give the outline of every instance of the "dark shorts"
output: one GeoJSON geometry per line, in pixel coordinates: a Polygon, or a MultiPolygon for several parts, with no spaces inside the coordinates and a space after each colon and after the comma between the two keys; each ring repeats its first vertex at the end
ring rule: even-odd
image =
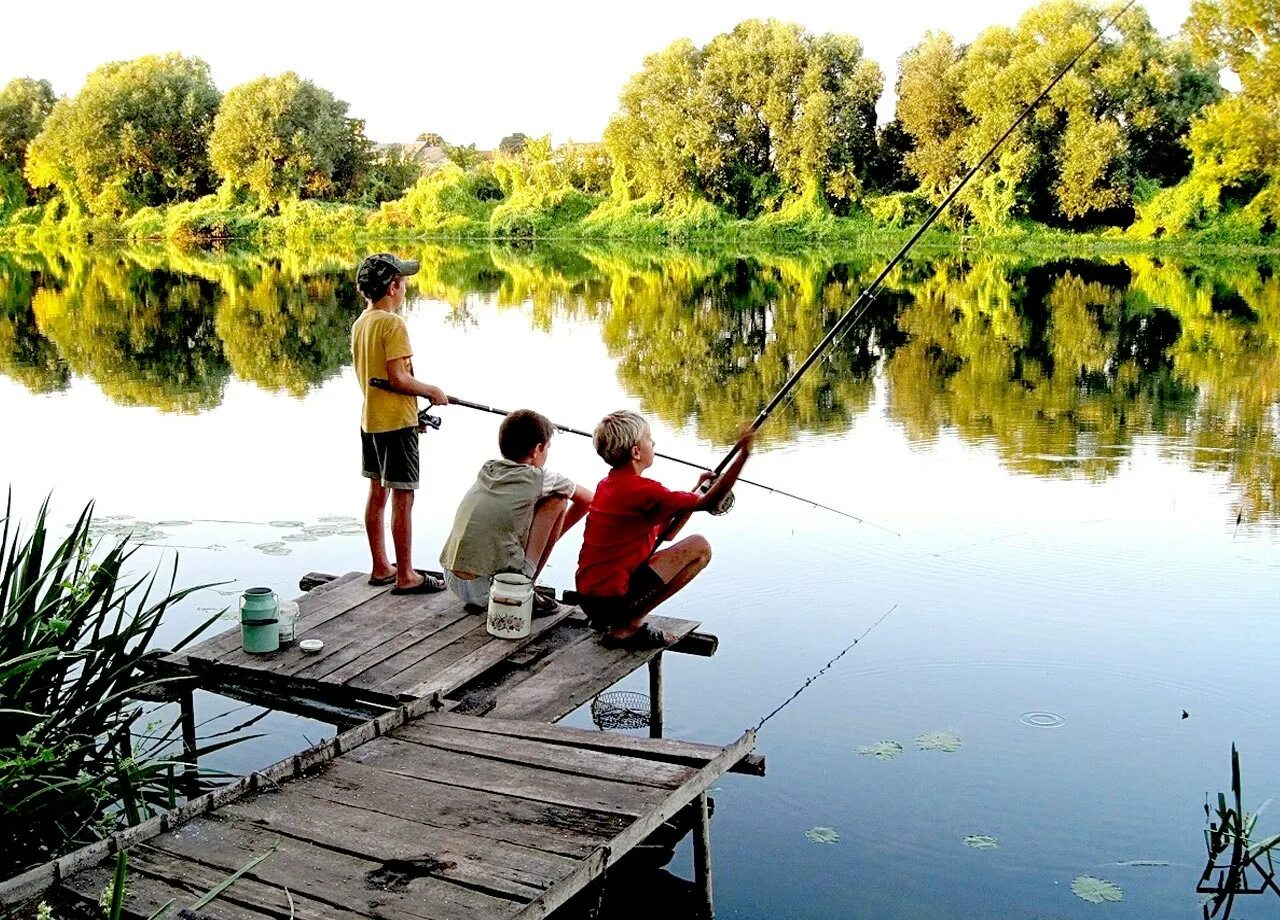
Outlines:
{"type": "Polygon", "coordinates": [[[367,478],[378,481],[385,487],[393,489],[417,490],[419,482],[419,435],[416,428],[410,427],[386,432],[370,433],[361,431],[362,453],[362,474],[367,478]]]}
{"type": "Polygon", "coordinates": [[[596,628],[607,629],[632,618],[637,607],[664,586],[663,580],[649,565],[643,564],[630,575],[627,594],[616,596],[598,596],[578,594],[578,604],[596,628]]]}

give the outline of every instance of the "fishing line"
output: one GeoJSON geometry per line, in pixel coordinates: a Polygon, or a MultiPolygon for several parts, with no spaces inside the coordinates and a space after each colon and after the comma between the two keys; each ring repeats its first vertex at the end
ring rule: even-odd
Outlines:
{"type": "MultiPolygon", "coordinates": [[[[904,258],[965,187],[987,164],[1003,144],[1023,123],[1058,84],[1136,2],[1129,0],[1122,7],[1065,66],[1061,68],[1045,88],[1021,113],[924,221],[872,282],[858,297],[752,422],[748,430],[755,433],[786,398],[803,376],[834,342],[841,340],[846,331],[856,325],[867,312],[888,275],[904,258]]],[[[722,473],[740,450],[736,442],[713,471],[717,475],[722,473]]]]}
{"type": "MultiPolygon", "coordinates": [[[[899,532],[821,502],[756,481],[740,477],[737,482],[759,488],[774,494],[801,502],[816,508],[834,513],[897,536],[902,536],[899,532]]],[[[450,396],[449,404],[505,417],[511,413],[507,410],[450,396]]],[[[655,451],[653,456],[702,471],[710,470],[709,466],[655,451]]],[[[589,439],[595,438],[591,432],[552,421],[552,425],[559,431],[589,439]]],[[[442,421],[438,417],[430,415],[424,408],[419,414],[419,422],[438,430],[442,421]]],[[[371,377],[368,383],[374,388],[397,392],[385,378],[371,377]]]]}
{"type": "Polygon", "coordinates": [[[898,605],[895,604],[861,634],[829,661],[818,671],[812,675],[783,702],[771,712],[760,720],[755,727],[755,731],[759,731],[763,724],[776,715],[792,703],[798,696],[852,649],[895,610],[898,605]]]}

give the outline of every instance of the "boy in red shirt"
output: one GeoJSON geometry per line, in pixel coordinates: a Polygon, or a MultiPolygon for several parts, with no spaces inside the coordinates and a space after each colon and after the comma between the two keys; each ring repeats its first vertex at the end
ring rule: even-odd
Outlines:
{"type": "Polygon", "coordinates": [[[672,538],[683,526],[692,512],[713,508],[735,483],[750,452],[754,431],[748,431],[738,440],[736,456],[719,478],[706,471],[699,478],[698,491],[672,491],[641,474],[653,464],[655,444],[646,420],[637,413],[622,410],[605,417],[594,430],[593,443],[598,453],[613,469],[598,485],[588,513],[576,579],[581,608],[598,628],[606,630],[600,642],[607,646],[642,650],[671,644],[668,636],[643,621],[647,614],[690,582],[711,560],[710,542],[700,535],[687,537],[654,553],[658,537],[670,527],[672,538]]]}

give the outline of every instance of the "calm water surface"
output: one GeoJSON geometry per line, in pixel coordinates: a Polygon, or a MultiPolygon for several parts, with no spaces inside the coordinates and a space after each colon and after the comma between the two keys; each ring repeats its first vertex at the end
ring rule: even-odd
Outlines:
{"type": "MultiPolygon", "coordinates": [[[[1092,261],[937,253],[916,259],[892,277],[878,306],[807,379],[767,429],[747,475],[847,510],[901,536],[743,486],[730,516],[697,521],[716,549],[712,567],[669,606],[722,638],[715,659],[667,656],[668,735],[727,742],[774,708],[858,635],[866,637],[760,731],[768,778],[727,777],[714,792],[717,901],[722,917],[1198,917],[1204,794],[1228,788],[1230,743],[1241,746],[1247,807],[1279,794],[1280,704],[1271,685],[1280,657],[1280,278],[1268,262],[1179,262],[1139,256],[1092,261]],[[1111,880],[1125,891],[1122,903],[1089,905],[1070,891],[1081,874],[1111,880]],[[921,749],[916,739],[944,731],[958,750],[921,749]],[[884,741],[903,746],[892,759],[857,753],[884,741]],[[966,847],[966,835],[998,837],[997,849],[966,847]],[[812,828],[834,828],[835,843],[809,840],[812,828]]],[[[365,568],[357,436],[359,393],[348,365],[347,331],[358,310],[351,272],[356,251],[191,254],[164,250],[0,252],[0,471],[25,516],[50,489],[61,522],[94,498],[104,531],[140,526],[139,572],[178,555],[180,583],[226,582],[199,594],[167,623],[169,642],[253,583],[291,593],[300,573],[365,568]]],[[[622,406],[650,416],[660,450],[712,464],[887,258],[815,251],[792,254],[414,247],[424,266],[406,311],[419,375],[466,399],[512,408],[529,406],[579,428],[622,406]]],[[[423,441],[426,476],[414,519],[417,561],[434,564],[458,498],[496,446],[497,418],[453,407],[423,441]]],[[[329,732],[322,724],[273,713],[254,727],[264,735],[221,753],[218,765],[238,772],[268,763],[329,732]]],[[[589,484],[606,472],[584,439],[560,435],[550,465],[589,484]]],[[[206,694],[198,702],[208,732],[226,729],[258,712],[206,694]]],[[[569,585],[578,547],[572,534],[554,553],[546,581],[569,585]]],[[[692,484],[690,471],[661,462],[651,472],[676,487],[692,484]]],[[[1275,908],[1242,901],[1238,916],[1275,908]]],[[[647,690],[642,671],[623,687],[647,690]]],[[[686,852],[672,866],[689,875],[686,852]]]]}

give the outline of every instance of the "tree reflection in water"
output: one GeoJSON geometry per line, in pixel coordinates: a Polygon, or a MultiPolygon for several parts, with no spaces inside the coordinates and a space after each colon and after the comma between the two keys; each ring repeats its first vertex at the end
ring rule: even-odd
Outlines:
{"type": "MultiPolygon", "coordinates": [[[[1265,260],[1176,261],[1146,256],[1048,260],[1021,255],[952,253],[917,256],[896,269],[870,313],[807,376],[762,433],[765,446],[846,430],[882,389],[888,414],[912,442],[928,443],[948,432],[992,447],[1011,470],[1038,476],[1104,479],[1116,473],[1138,439],[1153,438],[1168,457],[1227,475],[1238,495],[1230,519],[1280,521],[1280,278],[1265,260]]],[[[117,402],[188,413],[216,406],[229,375],[300,397],[348,364],[348,329],[360,306],[350,274],[358,253],[349,248],[209,252],[155,249],[0,252],[0,373],[39,394],[64,389],[73,373],[90,378],[117,402]]],[[[413,252],[424,264],[415,282],[420,295],[450,304],[452,321],[478,325],[477,301],[526,310],[534,327],[546,330],[567,319],[597,323],[621,382],[646,411],[722,446],[767,402],[874,275],[885,256],[869,252],[567,248],[418,244],[413,252]]]]}

